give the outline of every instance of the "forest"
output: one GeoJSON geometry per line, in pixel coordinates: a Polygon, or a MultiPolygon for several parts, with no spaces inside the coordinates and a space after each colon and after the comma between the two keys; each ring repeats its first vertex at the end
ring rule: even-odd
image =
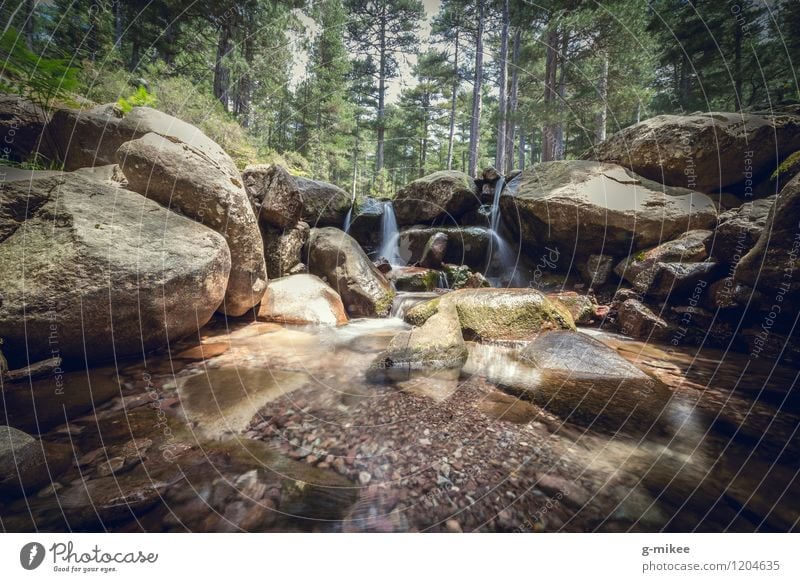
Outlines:
{"type": "Polygon", "coordinates": [[[37,61],[52,59],[71,71],[50,77],[56,99],[102,103],[131,99],[136,104],[150,104],[195,124],[228,150],[241,168],[249,163],[281,161],[295,174],[334,182],[353,194],[389,197],[400,185],[436,170],[457,169],[472,175],[489,164],[506,171],[542,161],[576,158],[616,131],[657,114],[705,111],[764,110],[797,99],[795,73],[791,65],[800,55],[800,4],[791,1],[643,0],[442,1],[424,3],[418,0],[231,1],[117,0],[28,1],[3,5],[4,49],[13,54],[25,47],[37,61]]]}
{"type": "MultiPolygon", "coordinates": [[[[27,0],[0,4],[0,412],[0,532],[516,532],[794,532],[800,530],[800,397],[800,91],[794,64],[800,62],[800,0],[27,0]]],[[[307,569],[312,546],[301,542],[298,558],[255,550],[252,555],[307,569]]],[[[766,571],[778,558],[771,535],[746,562],[766,571]]],[[[476,553],[500,573],[491,552],[467,552],[462,545],[448,566],[476,553]]],[[[28,570],[41,563],[29,542],[19,561],[28,570]]],[[[514,553],[503,536],[502,563],[514,553]]]]}

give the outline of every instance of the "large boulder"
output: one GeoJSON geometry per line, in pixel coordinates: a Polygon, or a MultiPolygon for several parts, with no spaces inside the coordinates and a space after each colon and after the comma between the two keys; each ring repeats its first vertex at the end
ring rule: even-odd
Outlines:
{"type": "Polygon", "coordinates": [[[340,325],[347,323],[348,319],[341,298],[338,293],[314,275],[300,274],[271,280],[261,303],[258,313],[260,319],[286,324],[340,325]]]}
{"type": "Polygon", "coordinates": [[[174,137],[166,138],[153,132],[138,139],[127,142],[118,148],[117,157],[131,189],[210,228],[224,236],[230,250],[231,268],[225,300],[220,308],[227,315],[240,316],[259,303],[266,289],[267,277],[262,238],[251,206],[237,174],[233,176],[224,163],[218,163],[203,151],[174,137]]]}
{"type": "Polygon", "coordinates": [[[169,341],[194,332],[211,318],[223,299],[230,269],[230,253],[223,237],[208,228],[169,211],[138,194],[83,175],[68,174],[29,181],[7,183],[0,194],[0,264],[4,265],[0,284],[0,333],[5,354],[16,368],[59,354],[67,364],[121,357],[164,346],[169,341]]]}
{"type": "Polygon", "coordinates": [[[445,304],[421,326],[400,333],[391,340],[386,350],[378,355],[368,374],[369,379],[374,380],[391,379],[413,370],[432,370],[454,368],[460,368],[467,361],[468,351],[460,329],[458,315],[453,304],[445,304]]]}
{"type": "Polygon", "coordinates": [[[264,251],[268,274],[269,278],[278,278],[297,273],[298,268],[302,268],[302,250],[308,239],[310,229],[308,224],[302,221],[282,231],[273,227],[262,227],[262,234],[264,241],[264,251]]]}
{"type": "Polygon", "coordinates": [[[626,255],[632,250],[644,248],[675,238],[689,230],[711,228],[716,222],[717,214],[715,204],[706,195],[683,188],[668,187],[639,176],[615,164],[578,160],[539,163],[522,173],[516,195],[501,195],[501,208],[505,221],[526,246],[539,249],[546,244],[557,244],[563,253],[583,256],[600,251],[605,254],[626,255]]]}
{"type": "Polygon", "coordinates": [[[439,171],[418,179],[408,184],[397,193],[394,202],[395,211],[399,225],[408,225],[431,221],[441,216],[456,217],[476,208],[481,204],[477,187],[473,179],[461,172],[448,170],[439,171]]]}
{"type": "Polygon", "coordinates": [[[311,229],[308,243],[307,264],[310,273],[316,275],[324,280],[339,293],[349,314],[355,317],[364,317],[385,316],[389,313],[394,296],[394,290],[382,273],[375,267],[355,240],[339,229],[329,227],[311,229]]]}
{"type": "Polygon", "coordinates": [[[749,181],[750,192],[756,176],[774,171],[782,159],[800,148],[800,118],[790,115],[761,116],[752,114],[711,112],[684,116],[672,115],[657,116],[623,130],[597,146],[588,155],[593,159],[620,164],[647,178],[673,186],[685,187],[705,192],[716,192],[726,187],[749,181]]]}
{"type": "Polygon", "coordinates": [[[254,210],[260,222],[283,229],[291,227],[297,223],[303,210],[303,200],[294,178],[281,166],[276,164],[270,165],[261,164],[247,167],[242,173],[242,178],[245,188],[254,210]]]}
{"type": "Polygon", "coordinates": [[[17,497],[33,492],[51,483],[51,475],[53,479],[70,465],[71,449],[67,446],[45,443],[15,428],[0,425],[0,493],[5,497],[17,497]]]}
{"type": "Polygon", "coordinates": [[[737,282],[757,290],[778,302],[783,302],[786,298],[793,304],[800,303],[796,298],[800,287],[800,278],[797,274],[799,268],[798,257],[800,253],[800,174],[789,182],[780,192],[775,203],[770,210],[764,227],[754,247],[739,261],[733,277],[737,282]]]}
{"type": "Polygon", "coordinates": [[[712,255],[717,259],[723,262],[735,265],[749,251],[754,247],[766,224],[769,213],[776,200],[776,195],[767,198],[748,202],[734,209],[729,210],[719,215],[719,222],[715,232],[712,255]]]}
{"type": "Polygon", "coordinates": [[[492,236],[488,228],[475,226],[468,227],[447,227],[435,228],[415,227],[407,228],[400,232],[398,247],[398,252],[400,256],[407,264],[411,264],[422,261],[425,256],[426,249],[431,238],[439,234],[447,235],[446,247],[443,257],[444,261],[453,264],[466,265],[474,269],[481,270],[485,268],[492,236]]]}
{"type": "Polygon", "coordinates": [[[41,161],[53,161],[59,159],[53,150],[53,145],[48,133],[45,129],[49,120],[48,112],[41,106],[35,104],[19,96],[0,94],[0,149],[3,159],[19,163],[29,161],[34,155],[41,161]]]}
{"type": "Polygon", "coordinates": [[[302,219],[313,227],[324,227],[333,226],[339,228],[343,226],[346,215],[351,206],[352,198],[347,192],[335,185],[325,182],[302,177],[293,177],[303,202],[302,219]]]}
{"type": "Polygon", "coordinates": [[[69,171],[84,167],[100,166],[116,163],[116,151],[124,142],[140,138],[148,133],[154,133],[187,145],[196,151],[235,180],[240,180],[238,170],[229,155],[217,144],[196,127],[172,116],[148,107],[134,107],[125,117],[113,103],[85,110],[75,110],[63,109],[55,111],[48,129],[62,157],[64,168],[69,171]]]}
{"type": "Polygon", "coordinates": [[[483,340],[528,340],[543,330],[562,329],[576,329],[571,315],[565,307],[548,299],[545,295],[534,289],[514,289],[475,288],[452,291],[441,297],[416,306],[407,312],[405,320],[414,325],[422,325],[444,305],[453,304],[458,315],[462,331],[466,339],[483,340]]]}
{"type": "Polygon", "coordinates": [[[520,358],[541,370],[566,373],[574,378],[605,378],[649,381],[649,376],[621,356],[614,350],[585,334],[568,331],[548,331],[539,335],[524,347],[520,353],[520,358]]]}
{"type": "Polygon", "coordinates": [[[644,434],[665,423],[663,413],[670,400],[671,392],[659,382],[653,379],[604,344],[581,333],[565,331],[551,331],[540,334],[520,352],[520,361],[531,366],[531,370],[510,375],[507,382],[499,378],[501,386],[534,402],[546,410],[572,422],[580,423],[595,430],[644,434]]]}

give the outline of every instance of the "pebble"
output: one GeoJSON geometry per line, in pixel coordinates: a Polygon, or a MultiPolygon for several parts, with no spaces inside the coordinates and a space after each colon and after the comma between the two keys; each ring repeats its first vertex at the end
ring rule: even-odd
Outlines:
{"type": "Polygon", "coordinates": [[[371,480],[372,477],[370,473],[365,471],[361,471],[360,473],[359,471],[359,482],[364,485],[368,484],[371,480]]]}
{"type": "Polygon", "coordinates": [[[453,519],[447,520],[445,525],[448,532],[455,533],[463,533],[463,529],[458,521],[453,519]]]}

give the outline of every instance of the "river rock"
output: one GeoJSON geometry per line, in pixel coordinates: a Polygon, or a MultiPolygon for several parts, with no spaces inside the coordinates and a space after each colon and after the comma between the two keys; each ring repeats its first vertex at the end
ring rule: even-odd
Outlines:
{"type": "Polygon", "coordinates": [[[789,182],[780,192],[766,219],[766,224],[755,245],[739,262],[733,275],[737,282],[752,288],[778,301],[782,301],[786,296],[792,304],[800,303],[796,298],[800,287],[800,278],[797,274],[800,267],[798,260],[800,253],[800,224],[797,219],[800,214],[800,174],[789,182]]]}
{"type": "Polygon", "coordinates": [[[717,263],[710,261],[695,263],[657,263],[654,269],[645,277],[637,279],[637,290],[639,284],[644,284],[643,278],[648,280],[647,286],[642,292],[654,298],[668,300],[673,303],[688,295],[696,295],[695,299],[700,299],[704,294],[707,287],[716,277],[717,263]]]}
{"type": "Polygon", "coordinates": [[[35,104],[28,100],[16,95],[4,94],[0,96],[0,143],[2,143],[2,159],[19,163],[29,161],[35,154],[41,162],[57,161],[49,134],[45,129],[49,120],[49,115],[43,107],[35,104]]]}
{"type": "Polygon", "coordinates": [[[467,227],[451,227],[433,228],[413,227],[402,230],[399,237],[398,250],[400,257],[408,264],[421,262],[428,243],[432,237],[438,234],[443,234],[447,236],[447,244],[444,256],[444,261],[451,264],[466,265],[475,270],[485,269],[489,247],[491,243],[491,234],[488,228],[475,226],[467,227]]]}
{"type": "Polygon", "coordinates": [[[623,130],[597,146],[589,154],[593,159],[620,164],[647,178],[673,186],[685,187],[705,192],[713,192],[775,170],[779,161],[800,148],[800,118],[790,115],[757,115],[742,113],[711,112],[684,116],[672,115],[660,115],[623,130]]]}
{"type": "Polygon", "coordinates": [[[575,378],[607,378],[649,381],[649,376],[603,343],[584,334],[570,331],[549,331],[540,334],[523,348],[520,354],[521,359],[539,369],[566,373],[575,378]]]}
{"type": "Polygon", "coordinates": [[[439,272],[434,270],[420,267],[395,267],[389,272],[388,277],[398,291],[419,292],[432,291],[437,288],[439,280],[439,272]]]}
{"type": "Polygon", "coordinates": [[[308,243],[308,268],[310,273],[319,276],[339,293],[349,314],[354,317],[382,317],[387,315],[391,307],[394,296],[394,292],[391,285],[383,275],[372,263],[355,240],[340,229],[330,228],[315,228],[311,230],[308,243]]]}
{"type": "Polygon", "coordinates": [[[261,231],[264,241],[264,251],[269,279],[284,277],[292,273],[302,262],[302,249],[307,242],[310,230],[308,224],[302,221],[297,223],[292,227],[282,231],[273,227],[262,227],[261,231]]]}
{"type": "Polygon", "coordinates": [[[683,188],[664,186],[635,174],[615,164],[577,160],[540,163],[522,173],[516,195],[502,194],[501,199],[502,216],[511,229],[518,234],[526,247],[540,250],[544,244],[557,245],[562,254],[589,255],[589,249],[602,249],[602,254],[627,255],[630,251],[655,245],[666,239],[673,239],[692,229],[707,229],[716,224],[717,213],[715,204],[706,195],[683,188]]]}
{"type": "Polygon", "coordinates": [[[150,133],[141,138],[124,143],[117,152],[119,162],[131,189],[203,224],[224,236],[230,250],[231,270],[225,297],[220,310],[227,315],[240,316],[259,303],[266,288],[267,278],[262,238],[250,204],[238,175],[233,176],[223,163],[217,163],[202,149],[195,149],[192,144],[150,133]]]}
{"type": "Polygon", "coordinates": [[[258,318],[285,324],[342,325],[348,321],[344,306],[338,293],[314,275],[300,274],[271,280],[261,303],[258,313],[258,318]]]}
{"type": "Polygon", "coordinates": [[[303,210],[303,201],[302,196],[293,177],[281,166],[276,164],[270,165],[261,164],[247,167],[242,173],[242,179],[248,196],[259,221],[283,229],[291,227],[297,223],[303,210]]]}
{"type": "Polygon", "coordinates": [[[421,326],[398,334],[391,340],[385,352],[379,354],[367,375],[369,380],[378,380],[401,377],[413,370],[459,368],[467,361],[468,352],[460,329],[458,315],[453,304],[445,304],[421,326]]]}
{"type": "Polygon", "coordinates": [[[640,301],[636,299],[627,299],[618,307],[618,323],[623,334],[639,339],[664,339],[669,331],[669,326],[666,321],[659,317],[640,301]]]}
{"type": "Polygon", "coordinates": [[[36,491],[51,482],[51,476],[55,478],[70,465],[70,448],[42,442],[30,435],[9,426],[0,426],[0,492],[5,497],[18,497],[36,491]]]}
{"type": "Polygon", "coordinates": [[[590,427],[593,431],[623,432],[637,434],[645,434],[664,422],[663,413],[670,400],[671,392],[659,382],[653,379],[604,344],[581,333],[566,331],[549,331],[539,335],[520,352],[520,360],[534,368],[529,372],[502,386],[508,390],[533,401],[539,406],[563,419],[590,427]]]}
{"type": "Polygon", "coordinates": [[[623,260],[614,269],[615,273],[633,285],[639,293],[645,293],[653,281],[661,263],[691,263],[701,261],[708,257],[708,250],[714,233],[709,230],[692,230],[674,240],[666,242],[646,251],[642,251],[623,260]]]}
{"type": "Polygon", "coordinates": [[[476,183],[468,175],[458,171],[442,170],[418,179],[408,184],[397,193],[394,202],[395,213],[399,224],[408,225],[431,221],[443,215],[448,221],[478,207],[480,203],[476,183]]]}
{"type": "Polygon", "coordinates": [[[576,324],[587,324],[592,322],[595,318],[598,305],[594,299],[586,295],[581,295],[575,292],[568,292],[551,293],[547,295],[548,299],[559,302],[568,310],[576,324]]]}
{"type": "Polygon", "coordinates": [[[614,259],[611,255],[597,254],[592,254],[583,262],[579,266],[580,273],[584,281],[591,286],[602,286],[607,282],[614,266],[614,259]]]}
{"type": "Polygon", "coordinates": [[[478,272],[473,272],[467,265],[455,265],[445,263],[442,268],[447,280],[447,285],[450,289],[473,288],[492,287],[482,273],[478,272]]]}
{"type": "Polygon", "coordinates": [[[352,198],[347,192],[335,185],[325,182],[297,176],[294,179],[303,201],[302,219],[313,227],[322,227],[333,226],[337,228],[341,228],[348,210],[350,209],[352,198]]]}
{"type": "Polygon", "coordinates": [[[210,229],[171,212],[133,192],[79,175],[65,174],[59,177],[7,184],[0,195],[0,262],[4,269],[0,284],[0,328],[4,342],[4,351],[14,367],[22,367],[39,360],[61,355],[67,365],[136,354],[166,345],[168,341],[195,332],[207,322],[222,301],[230,269],[230,254],[223,238],[210,229]]]}
{"type": "Polygon", "coordinates": [[[469,340],[525,340],[530,339],[539,332],[552,329],[575,329],[575,324],[568,310],[562,306],[551,301],[543,294],[536,290],[508,288],[502,289],[483,288],[479,289],[462,289],[451,292],[441,297],[416,306],[406,313],[406,321],[414,325],[421,325],[440,309],[441,305],[451,303],[455,306],[464,337],[469,340]]]}
{"type": "Polygon", "coordinates": [[[443,232],[437,232],[430,237],[423,250],[422,256],[419,262],[420,266],[433,269],[440,269],[446,257],[448,241],[448,235],[443,232]]]}
{"type": "Polygon", "coordinates": [[[772,196],[767,198],[748,202],[734,209],[729,210],[719,215],[719,222],[715,232],[713,247],[713,256],[722,262],[734,265],[749,251],[754,247],[766,224],[769,213],[777,197],[772,196]]]}

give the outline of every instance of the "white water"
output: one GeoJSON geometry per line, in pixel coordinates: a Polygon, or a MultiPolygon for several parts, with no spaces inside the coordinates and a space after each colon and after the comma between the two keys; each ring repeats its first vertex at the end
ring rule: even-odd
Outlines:
{"type": "Polygon", "coordinates": [[[379,256],[384,258],[393,266],[401,266],[405,264],[399,255],[399,230],[392,203],[391,201],[386,201],[383,206],[381,229],[381,244],[379,252],[379,256]]]}
{"type": "Polygon", "coordinates": [[[450,287],[446,272],[439,270],[438,277],[437,287],[441,289],[449,289],[450,287]]]}
{"type": "Polygon", "coordinates": [[[499,206],[500,198],[506,180],[502,176],[496,181],[495,190],[492,203],[490,215],[490,229],[496,233],[499,231],[500,212],[499,206]]]}
{"type": "Polygon", "coordinates": [[[501,215],[499,206],[501,194],[505,183],[505,179],[501,176],[496,183],[490,214],[490,241],[487,254],[486,275],[493,286],[497,286],[504,277],[513,286],[517,277],[517,258],[513,249],[502,237],[499,232],[501,215]],[[490,272],[499,273],[500,277],[489,277],[490,272]]]}
{"type": "Polygon", "coordinates": [[[345,233],[348,233],[351,225],[353,206],[351,205],[346,214],[343,229],[345,233]]]}

